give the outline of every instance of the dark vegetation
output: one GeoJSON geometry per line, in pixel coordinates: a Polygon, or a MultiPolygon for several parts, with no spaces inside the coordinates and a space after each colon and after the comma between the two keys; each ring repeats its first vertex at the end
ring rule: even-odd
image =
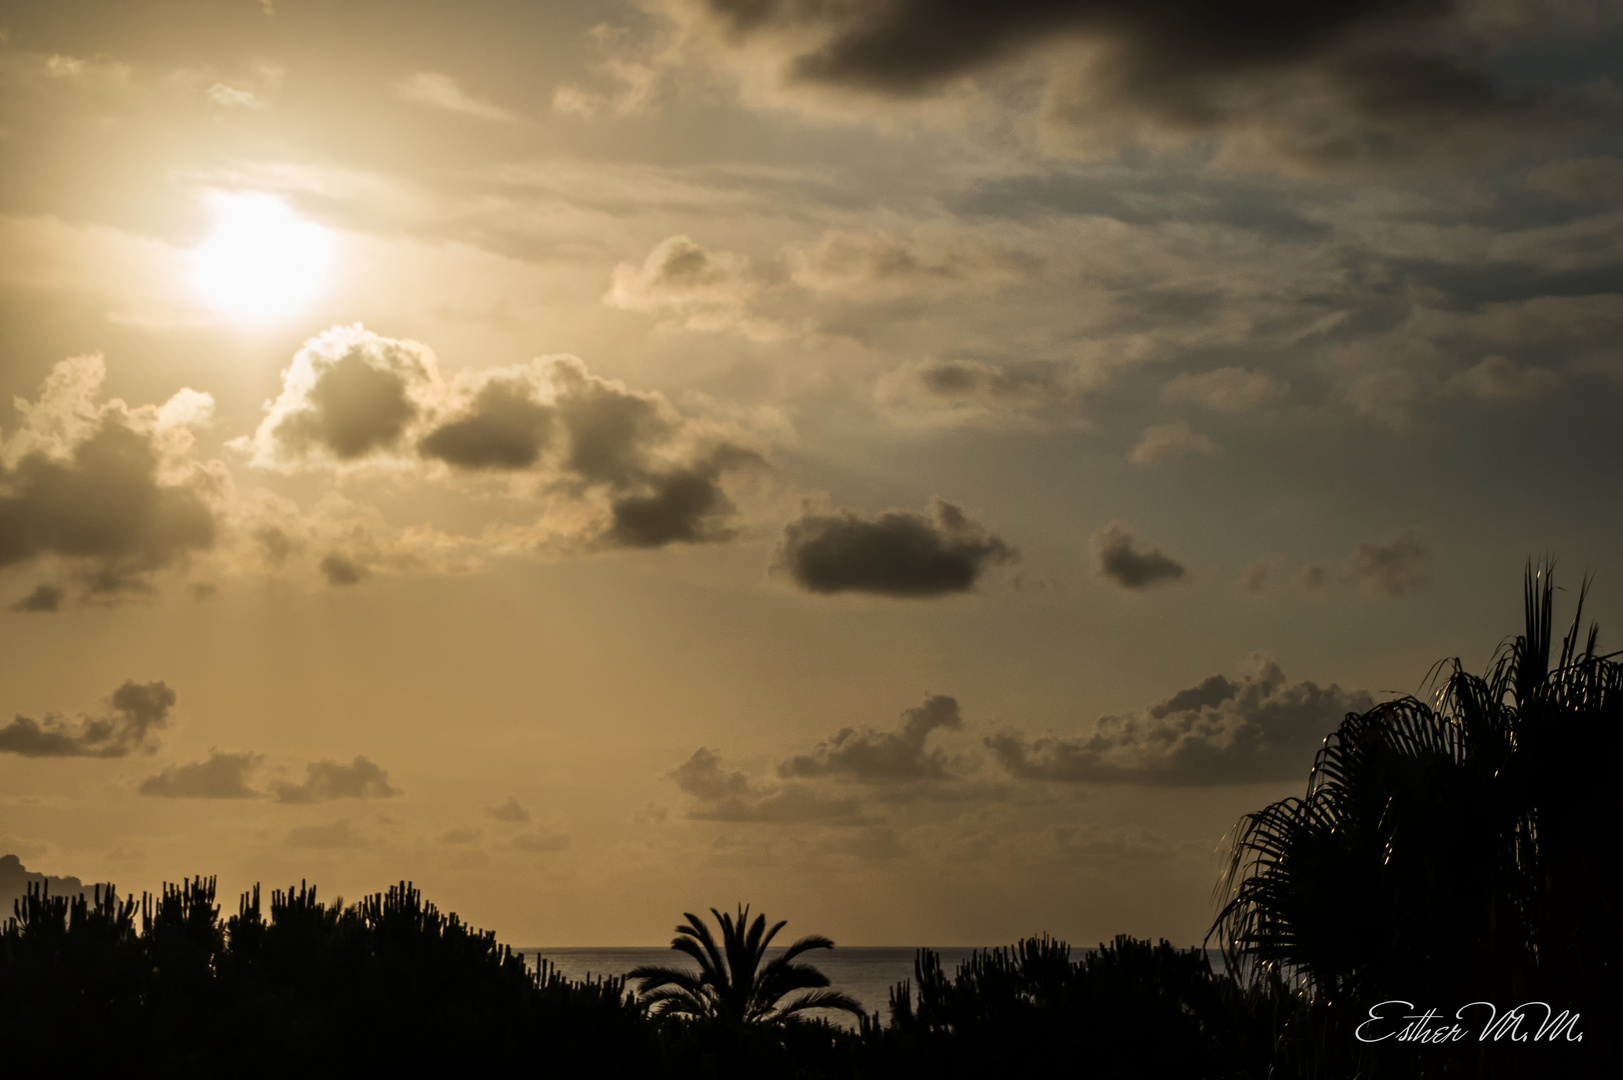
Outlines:
{"type": "Polygon", "coordinates": [[[1204,951],[1121,938],[1081,956],[1047,937],[977,954],[949,976],[928,949],[917,954],[914,978],[893,989],[888,1017],[864,1014],[803,957],[833,943],[811,935],[769,961],[766,950],[784,924],[714,912],[721,938],[691,913],[672,944],[699,967],[640,967],[624,979],[569,981],[544,964],[534,972],[492,937],[440,913],[407,883],[353,905],[323,904],[308,887],[272,892],[267,915],[257,888],[222,920],[212,879],[197,878],[140,900],[51,896],[35,885],[0,931],[0,1040],[8,1070],[178,1076],[518,1074],[673,1077],[934,1078],[1061,1074],[1093,1077],[1302,1078],[1617,1076],[1618,882],[1623,880],[1623,804],[1615,777],[1623,725],[1623,665],[1597,652],[1595,631],[1580,635],[1582,607],[1562,641],[1554,641],[1549,573],[1528,571],[1526,631],[1502,648],[1484,677],[1441,664],[1432,701],[1403,698],[1347,718],[1319,753],[1306,794],[1248,815],[1237,830],[1214,931],[1227,962],[1215,975],[1204,951]],[[1476,1013],[1469,1038],[1443,1046],[1359,1042],[1352,1034],[1374,1003],[1395,998],[1444,1011],[1481,999],[1503,1008],[1538,999],[1579,1013],[1584,1042],[1479,1041],[1476,1013]],[[815,1008],[856,1014],[858,1030],[807,1017],[815,1008]]]}

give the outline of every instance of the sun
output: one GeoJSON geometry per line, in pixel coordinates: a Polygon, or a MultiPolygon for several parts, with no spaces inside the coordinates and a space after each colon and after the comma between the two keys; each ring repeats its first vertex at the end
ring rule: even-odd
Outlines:
{"type": "Polygon", "coordinates": [[[213,232],[191,255],[191,285],[200,298],[218,315],[239,322],[263,324],[299,312],[325,288],[331,275],[334,243],[329,231],[298,217],[277,197],[260,193],[213,194],[215,225],[213,232]]]}

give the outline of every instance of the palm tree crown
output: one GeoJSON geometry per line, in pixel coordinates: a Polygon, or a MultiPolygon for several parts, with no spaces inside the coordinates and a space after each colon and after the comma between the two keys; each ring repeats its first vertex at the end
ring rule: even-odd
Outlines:
{"type": "Polygon", "coordinates": [[[741,904],[736,917],[710,909],[721,928],[720,946],[706,923],[693,913],[685,913],[686,923],[679,926],[671,947],[692,957],[699,965],[699,970],[652,965],[638,966],[626,977],[638,980],[640,1000],[652,1015],[716,1020],[732,1024],[774,1024],[797,1018],[807,1009],[834,1009],[865,1016],[860,1004],[844,993],[828,990],[829,978],[809,964],[797,962],[797,958],[811,949],[831,949],[834,943],[823,935],[811,935],[792,943],[782,955],[763,963],[772,938],[787,924],[781,920],[768,930],[764,914],[749,922],[749,908],[741,904]]]}
{"type": "Polygon", "coordinates": [[[1501,648],[1485,677],[1465,672],[1457,659],[1440,666],[1443,677],[1432,702],[1403,697],[1347,719],[1319,751],[1305,798],[1283,800],[1243,819],[1233,842],[1223,910],[1214,927],[1231,963],[1292,977],[1323,1001],[1434,993],[1467,1001],[1491,992],[1518,1001],[1546,994],[1583,1003],[1592,1015],[1608,1015],[1621,960],[1615,941],[1623,804],[1615,774],[1623,746],[1623,664],[1597,651],[1596,632],[1581,633],[1582,591],[1570,631],[1557,643],[1552,630],[1553,586],[1548,565],[1527,570],[1525,632],[1501,648]]]}

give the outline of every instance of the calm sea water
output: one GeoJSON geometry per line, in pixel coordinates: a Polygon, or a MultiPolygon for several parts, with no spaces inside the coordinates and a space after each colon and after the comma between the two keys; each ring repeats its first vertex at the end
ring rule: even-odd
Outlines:
{"type": "MultiPolygon", "coordinates": [[[[883,1019],[888,1017],[889,992],[899,981],[912,979],[916,947],[856,947],[842,946],[829,950],[815,950],[803,957],[830,978],[833,989],[841,990],[856,999],[870,1013],[878,1011],[883,1019]]],[[[697,968],[689,958],[667,947],[617,948],[542,948],[517,949],[533,969],[539,956],[545,958],[570,979],[622,975],[641,964],[697,968]]],[[[949,975],[976,950],[966,947],[936,949],[943,969],[949,975]]],[[[831,1019],[854,1026],[854,1019],[840,1013],[823,1013],[831,1019]]],[[[1220,970],[1221,957],[1211,952],[1214,969],[1220,970]]],[[[782,949],[771,949],[767,956],[781,955],[782,949]]],[[[1074,957],[1092,950],[1073,950],[1074,957]]]]}

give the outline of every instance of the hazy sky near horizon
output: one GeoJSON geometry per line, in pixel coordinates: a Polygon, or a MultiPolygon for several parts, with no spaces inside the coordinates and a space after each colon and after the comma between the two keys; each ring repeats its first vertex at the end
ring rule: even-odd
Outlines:
{"type": "Polygon", "coordinates": [[[307,879],[352,899],[403,878],[513,945],[659,944],[684,912],[743,902],[845,944],[988,944],[1046,931],[1085,945],[1121,931],[1193,945],[1209,926],[1222,839],[1241,813],[1303,790],[1315,748],[1346,712],[1421,687],[1440,658],[1480,669],[1518,622],[1523,561],[1553,553],[1569,587],[1590,569],[1604,644],[1623,621],[1623,423],[1623,6],[1610,0],[1356,0],[1336,5],[1028,0],[401,2],[60,0],[0,3],[0,848],[33,870],[138,889],[197,873],[220,875],[222,893],[307,879]]]}

